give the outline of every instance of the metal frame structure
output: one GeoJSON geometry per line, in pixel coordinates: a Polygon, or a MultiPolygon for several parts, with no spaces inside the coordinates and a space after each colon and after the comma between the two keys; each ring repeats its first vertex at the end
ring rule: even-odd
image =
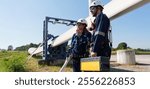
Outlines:
{"type": "MultiPolygon", "coordinates": [[[[136,9],[144,5],[149,3],[150,1],[150,0],[111,0],[109,3],[104,6],[103,14],[104,13],[105,13],[111,21],[123,15],[136,9]]],[[[53,47],[59,46],[60,45],[66,42],[70,39],[71,39],[72,35],[74,34],[76,30],[75,29],[77,28],[73,27],[69,29],[64,33],[62,34],[50,43],[47,44],[50,45],[53,47]]],[[[37,49],[38,48],[31,48],[28,50],[29,54],[33,55],[41,53],[43,51],[43,47],[42,46],[37,49]]],[[[86,18],[88,25],[87,27],[90,27],[91,25],[91,20],[92,16],[91,15],[86,18]]],[[[47,17],[44,22],[44,29],[48,28],[48,22],[49,18],[47,17]]],[[[89,6],[90,4],[90,3],[94,0],[89,0],[89,6]]],[[[55,21],[55,19],[56,19],[57,22],[57,18],[53,18],[51,18],[55,21]]],[[[69,23],[65,23],[68,24],[69,26],[69,23]]],[[[55,22],[51,22],[54,23],[55,23],[55,22]]],[[[62,23],[64,22],[59,22],[62,23]]],[[[44,33],[46,33],[45,31],[44,33]]],[[[46,37],[45,39],[47,39],[46,37]]]]}
{"type": "Polygon", "coordinates": [[[71,26],[69,25],[75,26],[77,22],[77,21],[65,19],[50,17],[46,17],[44,21],[43,22],[43,55],[42,59],[44,60],[48,60],[48,40],[52,38],[56,38],[52,35],[50,34],[48,34],[48,23],[57,24],[63,24],[67,26],[71,26]]]}

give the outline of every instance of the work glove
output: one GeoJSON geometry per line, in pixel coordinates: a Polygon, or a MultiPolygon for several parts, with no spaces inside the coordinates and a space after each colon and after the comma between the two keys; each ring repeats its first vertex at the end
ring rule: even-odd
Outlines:
{"type": "Polygon", "coordinates": [[[91,52],[91,57],[96,57],[97,55],[97,53],[93,52],[91,52]]]}

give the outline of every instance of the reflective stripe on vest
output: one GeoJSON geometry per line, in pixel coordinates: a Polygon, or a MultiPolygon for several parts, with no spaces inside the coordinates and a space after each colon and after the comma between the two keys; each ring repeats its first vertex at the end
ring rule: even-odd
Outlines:
{"type": "Polygon", "coordinates": [[[97,36],[95,35],[100,35],[105,36],[105,33],[103,32],[96,31],[94,35],[97,36]]]}

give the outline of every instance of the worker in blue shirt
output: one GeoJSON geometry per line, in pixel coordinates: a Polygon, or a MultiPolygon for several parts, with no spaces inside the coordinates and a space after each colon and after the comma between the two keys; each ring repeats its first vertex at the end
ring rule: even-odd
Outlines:
{"type": "MultiPolygon", "coordinates": [[[[92,2],[90,6],[90,11],[93,16],[93,17],[97,17],[95,19],[94,25],[95,23],[95,26],[92,37],[92,41],[91,52],[91,56],[102,56],[109,57],[110,59],[111,53],[111,48],[109,44],[108,33],[110,26],[110,21],[108,17],[104,14],[103,14],[102,10],[103,12],[103,6],[99,0],[96,0],[92,2]]],[[[110,64],[108,63],[107,67],[110,68],[110,64]]]]}
{"type": "Polygon", "coordinates": [[[73,36],[71,42],[71,46],[70,51],[71,51],[70,55],[72,56],[73,62],[73,71],[76,72],[81,72],[80,67],[80,58],[83,58],[89,55],[87,55],[89,44],[90,46],[91,34],[91,33],[87,31],[86,27],[87,25],[87,23],[85,19],[79,19],[77,22],[77,27],[76,32],[73,36]]]}

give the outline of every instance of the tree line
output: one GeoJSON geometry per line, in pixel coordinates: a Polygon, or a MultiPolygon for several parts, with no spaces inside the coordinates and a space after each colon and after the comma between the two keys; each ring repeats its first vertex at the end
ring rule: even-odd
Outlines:
{"type": "Polygon", "coordinates": [[[38,44],[31,43],[29,44],[18,47],[15,48],[14,51],[27,51],[29,48],[34,47],[38,47],[40,45],[38,44]]]}
{"type": "MultiPolygon", "coordinates": [[[[14,51],[26,51],[30,48],[33,47],[37,47],[40,45],[38,44],[31,43],[29,44],[18,47],[15,48],[14,51]]],[[[129,47],[126,42],[122,42],[118,44],[117,48],[112,48],[113,51],[122,50],[128,49],[132,49],[134,48],[129,47]]],[[[150,52],[150,49],[146,49],[138,48],[134,50],[139,51],[141,51],[150,52]]],[[[11,45],[9,45],[7,50],[10,51],[14,50],[13,49],[13,46],[11,45]]]]}

